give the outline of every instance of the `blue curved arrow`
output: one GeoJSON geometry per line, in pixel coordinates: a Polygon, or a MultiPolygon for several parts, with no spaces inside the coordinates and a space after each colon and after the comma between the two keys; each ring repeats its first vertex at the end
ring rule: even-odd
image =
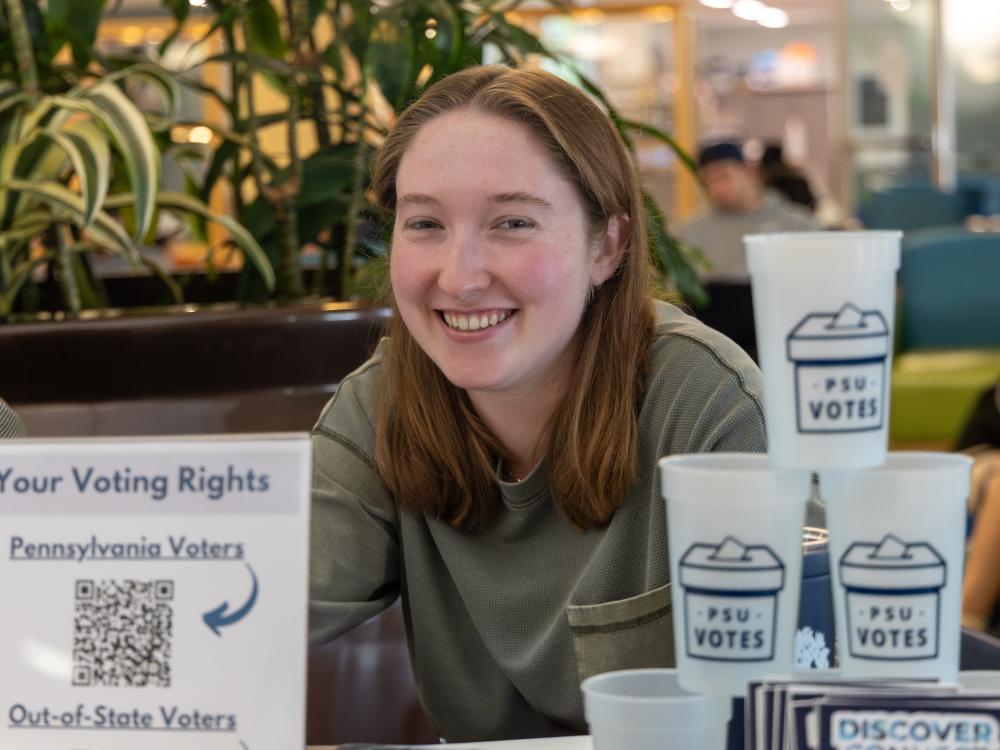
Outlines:
{"type": "Polygon", "coordinates": [[[221,636],[220,628],[234,624],[242,619],[248,614],[255,604],[259,590],[257,578],[251,566],[246,564],[247,569],[249,570],[253,580],[253,587],[248,601],[237,610],[229,614],[225,613],[228,607],[228,602],[224,601],[221,605],[203,614],[203,619],[206,625],[219,636],[221,636]]]}

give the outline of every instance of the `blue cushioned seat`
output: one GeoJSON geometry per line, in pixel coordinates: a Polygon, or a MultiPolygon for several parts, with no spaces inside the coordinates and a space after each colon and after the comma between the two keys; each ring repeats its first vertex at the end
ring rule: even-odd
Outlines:
{"type": "Polygon", "coordinates": [[[930,185],[901,185],[874,192],[865,203],[862,211],[865,227],[871,229],[898,229],[906,231],[932,227],[951,226],[961,224],[966,216],[978,211],[978,196],[968,191],[947,192],[930,185]]]}
{"type": "Polygon", "coordinates": [[[923,348],[983,348],[1000,347],[1000,234],[980,234],[951,229],[915,231],[905,237],[900,272],[902,337],[900,343],[903,350],[923,348]]]}

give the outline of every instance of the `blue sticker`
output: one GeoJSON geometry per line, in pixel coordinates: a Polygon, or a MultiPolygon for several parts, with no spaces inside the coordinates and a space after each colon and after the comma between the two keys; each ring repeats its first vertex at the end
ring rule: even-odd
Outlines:
{"type": "Polygon", "coordinates": [[[851,433],[882,429],[885,413],[885,367],[889,349],[889,327],[883,314],[877,310],[863,310],[847,302],[836,312],[820,312],[807,314],[787,336],[787,356],[795,367],[796,415],[798,432],[808,434],[851,433]]]}
{"type": "Polygon", "coordinates": [[[753,662],[773,660],[775,628],[779,592],[784,588],[785,566],[771,548],[765,545],[747,545],[732,536],[727,536],[719,543],[694,543],[683,555],[679,564],[679,582],[684,590],[684,609],[686,653],[690,658],[727,662],[753,662]]]}
{"type": "Polygon", "coordinates": [[[878,542],[856,542],[850,545],[840,559],[840,582],[844,590],[848,648],[851,656],[858,659],[900,661],[934,659],[938,656],[939,642],[940,593],[947,580],[947,565],[941,555],[928,542],[906,542],[889,533],[878,542]]]}

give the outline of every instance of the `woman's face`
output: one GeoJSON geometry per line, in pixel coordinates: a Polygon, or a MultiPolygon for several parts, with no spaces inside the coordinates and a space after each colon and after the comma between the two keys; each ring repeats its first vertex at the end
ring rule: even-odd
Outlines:
{"type": "Polygon", "coordinates": [[[608,241],[589,239],[583,206],[574,187],[527,129],[508,119],[462,109],[433,118],[418,133],[401,158],[396,180],[397,204],[391,256],[391,281],[399,310],[410,333],[454,385],[472,392],[529,396],[547,387],[562,387],[577,352],[572,342],[581,320],[589,287],[604,282],[612,273],[619,254],[607,251],[608,241]]]}

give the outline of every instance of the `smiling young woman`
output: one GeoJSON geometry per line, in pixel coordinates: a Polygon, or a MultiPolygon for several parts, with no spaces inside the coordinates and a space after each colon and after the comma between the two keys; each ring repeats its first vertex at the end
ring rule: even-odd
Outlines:
{"type": "Polygon", "coordinates": [[[598,671],[673,664],[664,504],[659,495],[655,463],[664,454],[706,451],[759,451],[765,448],[759,373],[739,347],[673,307],[650,299],[645,222],[637,179],[627,151],[607,115],[583,92],[543,71],[482,67],[455,74],[434,85],[399,118],[380,153],[373,174],[372,197],[394,221],[390,266],[395,311],[388,335],[368,363],[344,380],[314,429],[311,632],[316,641],[336,636],[382,610],[402,594],[413,663],[424,705],[448,740],[487,740],[585,731],[579,680],[598,671]]]}

